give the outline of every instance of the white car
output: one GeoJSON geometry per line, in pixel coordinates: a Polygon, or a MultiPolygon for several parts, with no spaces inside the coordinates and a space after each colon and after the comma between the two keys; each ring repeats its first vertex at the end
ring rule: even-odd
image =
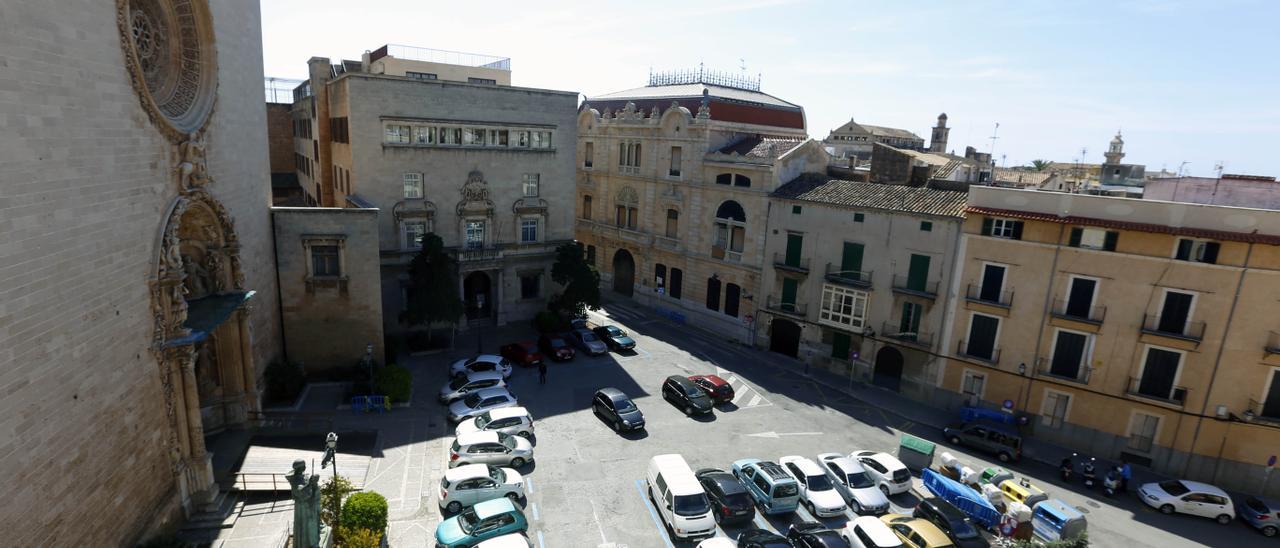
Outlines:
{"type": "Polygon", "coordinates": [[[884,494],[888,496],[899,494],[910,490],[912,479],[911,473],[903,463],[895,457],[884,452],[866,451],[859,451],[849,454],[850,458],[862,465],[884,494]]]}
{"type": "Polygon", "coordinates": [[[512,365],[508,360],[497,355],[480,355],[470,359],[459,360],[450,365],[450,377],[464,375],[472,372],[487,371],[497,371],[501,373],[504,378],[509,378],[512,372],[512,365]]]}
{"type": "Polygon", "coordinates": [[[453,378],[440,389],[438,397],[440,402],[445,403],[451,402],[464,397],[473,392],[488,388],[507,387],[501,373],[494,371],[476,372],[458,376],[453,378]]]}
{"type": "Polygon", "coordinates": [[[533,448],[530,442],[523,438],[495,432],[477,432],[456,437],[451,447],[449,467],[453,468],[466,464],[506,464],[513,468],[518,468],[533,460],[533,448]]]}
{"type": "Polygon", "coordinates": [[[602,341],[592,332],[585,328],[579,328],[569,332],[569,337],[575,345],[589,355],[601,355],[607,353],[608,349],[607,345],[602,341]]]}
{"type": "Polygon", "coordinates": [[[518,472],[510,468],[500,468],[484,464],[466,464],[446,471],[441,481],[439,503],[439,507],[450,513],[457,513],[463,508],[484,501],[506,496],[516,503],[525,496],[523,484],[523,476],[518,472]]]}
{"type": "Polygon", "coordinates": [[[517,398],[504,388],[489,388],[470,393],[464,398],[449,405],[448,419],[455,423],[493,409],[518,406],[517,398]]]}
{"type": "Polygon", "coordinates": [[[1197,482],[1182,480],[1169,480],[1156,483],[1146,483],[1138,489],[1139,497],[1143,502],[1165,514],[1182,513],[1211,518],[1225,525],[1231,523],[1236,516],[1233,501],[1227,493],[1215,486],[1197,482]]]}
{"type": "Polygon", "coordinates": [[[464,420],[457,425],[454,435],[460,435],[471,432],[484,431],[495,431],[527,438],[531,438],[534,434],[534,426],[532,418],[526,408],[517,406],[493,409],[480,414],[472,418],[464,420]]]}
{"type": "Polygon", "coordinates": [[[526,536],[520,533],[512,533],[486,540],[476,545],[472,548],[532,548],[533,545],[526,536]]]}
{"type": "Polygon", "coordinates": [[[801,456],[784,456],[779,459],[779,463],[798,482],[802,504],[816,517],[825,518],[843,515],[846,507],[843,497],[820,467],[811,460],[801,456]]]}
{"type": "Polygon", "coordinates": [[[695,548],[737,548],[738,546],[737,542],[727,537],[715,537],[703,540],[696,545],[695,548]]]}
{"type": "Polygon", "coordinates": [[[869,516],[860,516],[847,523],[840,532],[841,538],[853,548],[900,548],[905,545],[894,532],[885,524],[877,518],[869,516]]]}
{"type": "Polygon", "coordinates": [[[817,456],[818,464],[832,481],[852,509],[859,515],[882,515],[888,511],[890,503],[884,493],[878,489],[876,483],[871,479],[863,466],[853,459],[837,453],[824,453],[817,456]]]}

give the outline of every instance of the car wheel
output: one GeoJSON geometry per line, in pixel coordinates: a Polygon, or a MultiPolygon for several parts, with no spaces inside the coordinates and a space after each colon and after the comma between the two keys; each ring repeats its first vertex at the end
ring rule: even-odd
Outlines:
{"type": "Polygon", "coordinates": [[[960,446],[961,442],[960,438],[957,436],[952,436],[948,438],[948,442],[952,445],[960,446]]]}
{"type": "Polygon", "coordinates": [[[817,514],[814,506],[812,502],[805,501],[805,506],[808,511],[812,516],[816,518],[817,514]]]}
{"type": "Polygon", "coordinates": [[[525,459],[518,457],[514,457],[510,462],[510,466],[513,468],[518,468],[522,467],[525,463],[525,459]]]}
{"type": "Polygon", "coordinates": [[[1216,517],[1216,520],[1219,524],[1226,525],[1230,524],[1233,520],[1233,518],[1231,515],[1223,514],[1216,517]]]}
{"type": "Polygon", "coordinates": [[[1169,514],[1173,514],[1175,510],[1173,506],[1169,504],[1165,504],[1159,507],[1160,512],[1167,515],[1169,514]]]}
{"type": "Polygon", "coordinates": [[[692,415],[693,413],[693,408],[691,407],[685,407],[684,412],[687,416],[692,415]]]}
{"type": "Polygon", "coordinates": [[[532,438],[532,434],[530,432],[526,431],[522,431],[517,433],[517,435],[526,439],[530,439],[532,438]]]}
{"type": "Polygon", "coordinates": [[[721,512],[717,512],[713,510],[713,516],[716,524],[719,525],[722,523],[722,514],[721,512]]]}
{"type": "Polygon", "coordinates": [[[1264,536],[1271,537],[1275,537],[1280,531],[1274,526],[1268,526],[1263,528],[1261,532],[1264,536]]]}
{"type": "Polygon", "coordinates": [[[516,492],[511,492],[506,495],[507,498],[510,499],[513,504],[519,504],[520,497],[516,492]]]}
{"type": "Polygon", "coordinates": [[[879,489],[886,497],[886,498],[890,496],[889,490],[888,489],[885,485],[881,484],[880,486],[879,484],[879,489]]]}
{"type": "Polygon", "coordinates": [[[459,512],[462,508],[462,504],[457,501],[452,501],[447,504],[446,508],[447,512],[451,513],[451,514],[459,512]]]}
{"type": "Polygon", "coordinates": [[[998,454],[998,459],[1003,463],[1007,463],[1011,461],[1013,456],[1006,452],[1002,452],[998,454]]]}
{"type": "Polygon", "coordinates": [[[621,430],[620,424],[616,421],[611,421],[611,428],[616,432],[620,432],[621,430]]]}

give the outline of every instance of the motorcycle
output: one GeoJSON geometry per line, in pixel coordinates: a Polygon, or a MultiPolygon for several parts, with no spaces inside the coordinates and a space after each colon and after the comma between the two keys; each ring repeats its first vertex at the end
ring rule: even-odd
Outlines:
{"type": "Polygon", "coordinates": [[[1096,481],[1095,458],[1089,458],[1091,459],[1084,464],[1082,474],[1084,481],[1085,488],[1092,489],[1096,481]]]}
{"type": "Polygon", "coordinates": [[[1112,497],[1119,490],[1120,482],[1120,473],[1117,468],[1113,468],[1104,478],[1103,485],[1104,494],[1108,497],[1112,497]]]}
{"type": "Polygon", "coordinates": [[[1073,454],[1071,457],[1067,457],[1062,460],[1059,469],[1060,477],[1063,482],[1070,482],[1073,469],[1073,464],[1072,459],[1077,455],[1073,454]]]}

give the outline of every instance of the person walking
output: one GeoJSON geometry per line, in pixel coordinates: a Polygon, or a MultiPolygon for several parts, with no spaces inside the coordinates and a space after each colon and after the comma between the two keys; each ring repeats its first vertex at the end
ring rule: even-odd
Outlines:
{"type": "Polygon", "coordinates": [[[1131,467],[1129,463],[1125,462],[1121,468],[1121,479],[1120,492],[1127,492],[1127,487],[1132,475],[1131,467]]]}
{"type": "Polygon", "coordinates": [[[540,384],[546,384],[547,367],[545,361],[539,363],[539,380],[540,384]]]}

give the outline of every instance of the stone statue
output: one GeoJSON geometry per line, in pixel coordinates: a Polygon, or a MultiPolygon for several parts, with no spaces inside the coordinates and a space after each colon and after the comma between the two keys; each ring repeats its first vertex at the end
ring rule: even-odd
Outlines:
{"type": "Polygon", "coordinates": [[[208,278],[209,272],[195,260],[188,256],[182,256],[183,267],[186,275],[184,280],[184,284],[186,292],[192,299],[197,299],[208,294],[209,290],[208,278]]]}
{"type": "Polygon", "coordinates": [[[207,171],[206,154],[206,144],[202,135],[196,132],[188,134],[188,139],[179,145],[179,155],[181,160],[177,167],[180,183],[180,187],[183,191],[202,187],[209,182],[207,171]]]}
{"type": "Polygon", "coordinates": [[[211,291],[215,293],[219,293],[226,290],[223,272],[223,265],[221,257],[219,253],[210,251],[206,256],[206,260],[205,269],[209,278],[211,291]]]}
{"type": "Polygon", "coordinates": [[[165,253],[163,264],[165,275],[176,274],[182,272],[182,258],[180,252],[180,240],[176,230],[171,230],[166,238],[165,253]]]}
{"type": "Polygon", "coordinates": [[[292,547],[297,548],[313,548],[320,545],[320,501],[321,491],[318,484],[319,474],[306,475],[306,465],[303,460],[299,459],[293,462],[292,471],[286,475],[291,487],[291,493],[294,505],[293,522],[293,540],[292,547]]]}

